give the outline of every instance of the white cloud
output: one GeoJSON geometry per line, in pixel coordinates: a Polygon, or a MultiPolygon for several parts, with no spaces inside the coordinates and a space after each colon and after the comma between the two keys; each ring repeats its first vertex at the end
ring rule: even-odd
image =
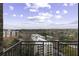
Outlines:
{"type": "Polygon", "coordinates": [[[46,7],[50,9],[52,7],[47,3],[26,3],[25,5],[27,6],[23,7],[25,8],[23,9],[30,8],[29,11],[33,12],[37,12],[39,8],[43,8],[46,7]]]}
{"type": "Polygon", "coordinates": [[[70,3],[69,6],[73,6],[77,4],[78,3],[70,3]]]}
{"type": "Polygon", "coordinates": [[[68,4],[66,3],[64,3],[64,6],[68,6],[68,4]]]}
{"type": "Polygon", "coordinates": [[[46,7],[51,8],[51,6],[47,3],[36,3],[35,5],[38,7],[46,7]]]}
{"type": "Polygon", "coordinates": [[[44,21],[46,20],[42,19],[38,21],[41,23],[46,22],[44,21]]]}
{"type": "Polygon", "coordinates": [[[75,4],[71,3],[68,5],[72,6],[75,4]]]}
{"type": "Polygon", "coordinates": [[[47,20],[52,18],[54,16],[52,14],[48,13],[39,13],[39,15],[31,17],[27,17],[27,19],[39,22],[43,22],[47,20]]]}
{"type": "Polygon", "coordinates": [[[64,3],[64,6],[73,6],[77,4],[78,3],[64,3]]]}
{"type": "Polygon", "coordinates": [[[30,9],[31,8],[37,9],[41,7],[46,7],[51,8],[51,6],[47,3],[26,3],[26,7],[27,5],[30,9]]]}
{"type": "Polygon", "coordinates": [[[23,17],[23,14],[21,14],[20,17],[23,17]]]}
{"type": "Polygon", "coordinates": [[[24,3],[29,7],[31,7],[31,3],[24,3]]]}
{"type": "Polygon", "coordinates": [[[38,21],[43,20],[44,20],[48,17],[42,16],[38,16],[36,17],[40,20],[38,21]]]}
{"type": "Polygon", "coordinates": [[[54,18],[55,19],[61,19],[62,17],[62,15],[53,15],[50,13],[39,13],[39,15],[31,17],[27,17],[27,19],[35,21],[40,23],[49,22],[47,23],[52,23],[52,19],[54,18]]]}
{"type": "Polygon", "coordinates": [[[48,23],[52,23],[52,21],[50,19],[46,21],[50,22],[48,23]]]}
{"type": "Polygon", "coordinates": [[[16,17],[16,14],[13,14],[14,17],[16,17]]]}
{"type": "Polygon", "coordinates": [[[27,19],[32,20],[37,22],[41,22],[40,23],[45,21],[45,17],[39,16],[35,16],[31,17],[27,17],[27,19]]]}
{"type": "Polygon", "coordinates": [[[11,10],[14,10],[14,7],[13,6],[9,6],[10,11],[11,10]]]}
{"type": "Polygon", "coordinates": [[[55,18],[60,19],[62,18],[62,15],[55,15],[55,18]]]}
{"type": "Polygon", "coordinates": [[[56,14],[59,14],[61,12],[58,10],[57,9],[56,14]]]}
{"type": "Polygon", "coordinates": [[[64,14],[67,14],[69,12],[67,10],[63,10],[64,14]]]}
{"type": "Polygon", "coordinates": [[[31,19],[35,17],[29,17],[31,16],[27,17],[27,19],[31,19]]]}
{"type": "Polygon", "coordinates": [[[30,5],[32,4],[30,3],[25,3],[25,5],[24,9],[26,9],[33,6],[30,5]]]}
{"type": "Polygon", "coordinates": [[[39,10],[35,9],[29,9],[30,12],[37,12],[39,10]]]}
{"type": "Polygon", "coordinates": [[[40,16],[43,16],[49,18],[49,17],[53,17],[53,14],[46,12],[48,13],[39,13],[40,16]]]}

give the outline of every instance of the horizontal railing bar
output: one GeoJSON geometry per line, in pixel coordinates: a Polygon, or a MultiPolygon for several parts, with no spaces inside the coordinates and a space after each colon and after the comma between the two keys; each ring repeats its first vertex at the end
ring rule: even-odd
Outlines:
{"type": "MultiPolygon", "coordinates": [[[[26,44],[29,45],[43,45],[41,44],[26,44]]],[[[20,44],[23,45],[27,45],[25,44],[20,44]]]]}
{"type": "MultiPolygon", "coordinates": [[[[59,43],[59,45],[78,45],[78,43],[59,43]]],[[[40,44],[39,43],[33,44],[32,43],[30,44],[30,43],[24,43],[20,45],[25,45],[25,44],[28,44],[28,45],[42,45],[43,43],[40,44]]],[[[44,42],[45,43],[45,42],[44,42]]]]}
{"type": "Polygon", "coordinates": [[[77,41],[20,41],[23,42],[79,42],[77,41]]]}
{"type": "Polygon", "coordinates": [[[59,43],[59,45],[78,45],[78,43],[59,43]]]}
{"type": "Polygon", "coordinates": [[[69,44],[75,45],[79,43],[77,42],[79,41],[22,41],[20,42],[25,42],[26,43],[27,42],[29,45],[29,42],[31,43],[32,42],[37,42],[35,43],[40,42],[38,43],[43,42],[41,43],[45,42],[44,43],[48,42],[49,44],[49,42],[54,43],[55,42],[55,43],[59,42],[59,44],[69,44]],[[64,43],[64,42],[65,42],[66,43],[64,43]],[[75,44],[75,42],[76,42],[76,43],[75,44]]]}
{"type": "Polygon", "coordinates": [[[74,43],[70,42],[59,42],[59,44],[70,44],[74,45],[72,44],[76,45],[79,43],[72,42],[74,43]]]}

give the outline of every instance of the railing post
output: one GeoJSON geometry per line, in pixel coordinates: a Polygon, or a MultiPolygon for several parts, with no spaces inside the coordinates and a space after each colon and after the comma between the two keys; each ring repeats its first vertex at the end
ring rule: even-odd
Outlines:
{"type": "Polygon", "coordinates": [[[20,42],[19,46],[20,52],[20,56],[22,56],[22,51],[21,53],[22,49],[21,51],[22,47],[21,46],[22,42],[20,42]]]}
{"type": "Polygon", "coordinates": [[[58,45],[58,57],[59,55],[59,41],[57,41],[58,45]]]}
{"type": "Polygon", "coordinates": [[[4,51],[0,52],[0,56],[4,53],[2,52],[4,51]]]}
{"type": "Polygon", "coordinates": [[[30,56],[30,46],[32,45],[28,44],[28,54],[29,52],[28,56],[30,56]]]}
{"type": "Polygon", "coordinates": [[[43,57],[44,55],[44,40],[43,42],[43,57]]]}

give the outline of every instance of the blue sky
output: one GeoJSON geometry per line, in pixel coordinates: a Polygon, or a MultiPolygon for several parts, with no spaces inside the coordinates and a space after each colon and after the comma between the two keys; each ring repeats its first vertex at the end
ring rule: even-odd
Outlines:
{"type": "Polygon", "coordinates": [[[55,29],[64,28],[62,29],[67,28],[78,28],[78,4],[72,3],[37,3],[39,4],[35,3],[4,3],[3,6],[3,20],[4,18],[3,23],[4,24],[3,27],[7,29],[52,29],[57,28],[55,29]]]}

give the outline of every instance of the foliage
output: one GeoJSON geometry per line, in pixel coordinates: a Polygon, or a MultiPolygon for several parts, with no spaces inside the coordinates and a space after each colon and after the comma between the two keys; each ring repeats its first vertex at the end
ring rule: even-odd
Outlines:
{"type": "Polygon", "coordinates": [[[17,42],[19,41],[16,39],[5,39],[7,40],[3,40],[3,48],[7,48],[11,46],[17,42]]]}
{"type": "Polygon", "coordinates": [[[63,55],[70,56],[75,56],[76,55],[77,56],[78,55],[77,51],[78,52],[76,48],[68,47],[70,46],[65,46],[61,51],[65,54],[63,55]]]}
{"type": "Polygon", "coordinates": [[[60,36],[59,40],[61,40],[64,41],[62,40],[66,41],[70,40],[74,40],[75,36],[73,35],[69,35],[71,34],[67,35],[64,35],[60,36]]]}
{"type": "Polygon", "coordinates": [[[49,34],[46,32],[41,33],[42,36],[45,36],[49,34]]]}

